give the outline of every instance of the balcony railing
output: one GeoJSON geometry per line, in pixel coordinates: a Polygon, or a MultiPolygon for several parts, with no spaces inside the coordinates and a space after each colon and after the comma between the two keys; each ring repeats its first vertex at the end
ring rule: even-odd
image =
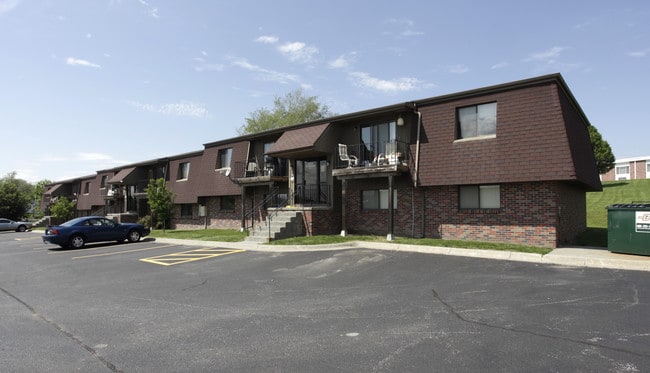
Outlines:
{"type": "Polygon", "coordinates": [[[234,162],[234,167],[232,171],[235,179],[242,178],[269,176],[287,176],[286,160],[276,159],[272,162],[268,163],[255,162],[255,161],[244,162],[240,161],[234,162]]]}
{"type": "Polygon", "coordinates": [[[335,152],[336,156],[336,168],[361,167],[374,167],[392,165],[409,165],[411,158],[410,147],[408,143],[395,140],[394,141],[373,143],[351,144],[347,144],[347,154],[349,158],[357,160],[349,162],[342,157],[338,147],[335,152]]]}

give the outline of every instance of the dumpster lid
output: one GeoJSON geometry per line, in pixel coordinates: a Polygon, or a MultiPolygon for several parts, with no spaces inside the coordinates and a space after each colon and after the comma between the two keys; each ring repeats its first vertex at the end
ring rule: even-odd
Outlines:
{"type": "Polygon", "coordinates": [[[607,207],[607,209],[650,209],[650,203],[646,202],[633,202],[629,203],[624,203],[614,204],[607,207]]]}

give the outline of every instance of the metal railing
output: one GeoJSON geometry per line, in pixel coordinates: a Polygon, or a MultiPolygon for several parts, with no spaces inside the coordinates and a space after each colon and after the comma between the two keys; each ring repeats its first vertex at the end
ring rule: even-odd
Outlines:
{"type": "MultiPolygon", "coordinates": [[[[367,143],[357,144],[347,144],[347,154],[356,158],[356,167],[366,167],[381,166],[393,164],[410,164],[411,156],[410,147],[408,143],[396,140],[386,142],[367,143]]],[[[335,153],[336,157],[335,168],[347,168],[349,163],[345,160],[341,160],[341,155],[337,146],[335,153]]]]}
{"type": "Polygon", "coordinates": [[[330,203],[331,186],[327,184],[315,185],[317,184],[309,184],[305,185],[296,185],[294,196],[295,204],[310,205],[326,205],[330,203]]]}
{"type": "Polygon", "coordinates": [[[277,213],[277,209],[272,212],[269,212],[268,208],[278,208],[285,207],[288,201],[287,196],[287,190],[276,187],[271,189],[270,193],[266,195],[264,199],[253,206],[244,214],[244,225],[246,230],[255,228],[256,221],[260,223],[266,220],[269,225],[272,219],[277,213]],[[265,213],[266,210],[266,217],[265,213]]]}

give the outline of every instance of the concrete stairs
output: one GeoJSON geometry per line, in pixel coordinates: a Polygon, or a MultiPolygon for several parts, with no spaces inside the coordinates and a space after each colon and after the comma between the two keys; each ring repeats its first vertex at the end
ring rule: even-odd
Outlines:
{"type": "Polygon", "coordinates": [[[274,240],[299,236],[301,236],[305,234],[302,215],[299,211],[278,211],[276,212],[271,212],[265,221],[258,224],[253,228],[249,230],[249,235],[245,241],[250,242],[265,243],[274,240]]]}

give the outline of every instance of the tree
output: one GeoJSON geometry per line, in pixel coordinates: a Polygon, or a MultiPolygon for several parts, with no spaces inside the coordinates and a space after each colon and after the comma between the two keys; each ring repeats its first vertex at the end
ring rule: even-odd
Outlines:
{"type": "Polygon", "coordinates": [[[16,179],[16,172],[11,172],[1,179],[0,180],[0,216],[10,219],[17,220],[25,216],[29,208],[33,191],[33,187],[27,181],[20,179],[16,179]]]}
{"type": "Polygon", "coordinates": [[[284,97],[275,96],[273,109],[262,108],[250,113],[248,118],[245,118],[246,124],[242,125],[238,130],[240,135],[256,133],[268,130],[301,123],[313,121],[335,115],[329,111],[329,106],[319,103],[316,96],[305,97],[301,89],[287,93],[284,97]]]}
{"type": "Polygon", "coordinates": [[[65,197],[60,197],[50,208],[51,216],[57,220],[64,221],[71,220],[74,216],[76,206],[74,201],[70,201],[65,197]]]}
{"type": "Polygon", "coordinates": [[[166,227],[167,220],[173,216],[174,202],[175,195],[168,189],[164,179],[160,178],[158,179],[150,179],[148,185],[145,190],[148,197],[148,203],[152,212],[152,219],[158,226],[158,224],[162,225],[164,231],[166,227]]]}
{"type": "Polygon", "coordinates": [[[615,167],[615,157],[612,152],[611,148],[607,141],[604,140],[598,130],[592,124],[589,128],[589,133],[594,153],[596,159],[596,163],[599,174],[603,174],[615,167]]]}
{"type": "Polygon", "coordinates": [[[39,218],[43,216],[43,212],[40,207],[40,202],[42,199],[45,190],[45,186],[53,183],[49,180],[44,179],[36,183],[33,187],[32,197],[31,198],[33,202],[33,217],[39,218]]]}

